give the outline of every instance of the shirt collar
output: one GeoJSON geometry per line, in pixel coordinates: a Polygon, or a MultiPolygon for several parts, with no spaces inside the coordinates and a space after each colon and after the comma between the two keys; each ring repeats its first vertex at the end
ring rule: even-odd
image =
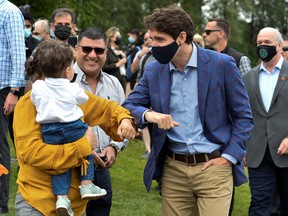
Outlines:
{"type": "MultiPolygon", "coordinates": [[[[74,67],[74,71],[77,75],[76,79],[79,83],[79,81],[81,82],[83,82],[88,85],[90,84],[86,82],[86,77],[85,73],[81,70],[77,63],[78,62],[75,62],[74,67]]],[[[103,73],[101,72],[103,72],[101,69],[100,76],[99,82],[100,81],[104,80],[103,79],[103,73]]]]}
{"type": "MultiPolygon", "coordinates": [[[[275,68],[279,68],[277,69],[281,70],[282,66],[284,60],[282,56],[281,56],[279,60],[275,66],[273,67],[275,68]]],[[[267,71],[267,70],[264,65],[262,61],[260,67],[260,72],[263,71],[267,71]]],[[[274,68],[272,72],[273,73],[274,72],[274,68]]]]}
{"type": "MultiPolygon", "coordinates": [[[[193,42],[192,44],[193,48],[192,53],[188,62],[184,70],[186,70],[187,67],[192,67],[197,68],[197,55],[198,57],[197,49],[198,49],[196,45],[193,42]]],[[[176,69],[173,63],[171,61],[169,62],[170,72],[177,70],[176,69]]]]}

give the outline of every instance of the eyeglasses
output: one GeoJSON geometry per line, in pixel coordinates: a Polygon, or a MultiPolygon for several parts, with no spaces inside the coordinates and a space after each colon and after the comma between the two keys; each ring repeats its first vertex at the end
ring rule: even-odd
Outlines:
{"type": "Polygon", "coordinates": [[[92,52],[93,49],[94,51],[97,55],[101,55],[105,53],[104,52],[107,50],[105,48],[101,48],[97,47],[95,48],[87,46],[83,46],[77,45],[82,48],[82,51],[86,54],[88,54],[92,52]]]}
{"type": "Polygon", "coordinates": [[[283,46],[283,50],[284,52],[288,51],[288,46],[283,46]]]}
{"type": "Polygon", "coordinates": [[[204,29],[204,33],[206,33],[206,35],[210,35],[211,32],[215,32],[222,31],[220,29],[214,30],[210,30],[206,29],[205,31],[204,29]]]}

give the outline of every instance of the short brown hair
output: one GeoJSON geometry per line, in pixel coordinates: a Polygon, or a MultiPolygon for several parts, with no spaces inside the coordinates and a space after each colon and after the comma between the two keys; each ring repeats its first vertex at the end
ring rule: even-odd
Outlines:
{"type": "Polygon", "coordinates": [[[230,26],[228,22],[228,21],[222,18],[212,18],[214,19],[210,19],[209,22],[211,22],[215,21],[217,26],[224,31],[225,34],[228,40],[230,33],[230,26]]]}
{"type": "Polygon", "coordinates": [[[43,42],[36,48],[36,53],[35,51],[34,56],[27,60],[25,66],[27,75],[30,76],[36,73],[38,74],[42,74],[46,77],[57,78],[61,77],[63,70],[70,66],[73,60],[73,52],[71,47],[62,42],[58,42],[54,40],[48,40],[43,42]]]}
{"type": "Polygon", "coordinates": [[[194,33],[194,26],[191,17],[181,8],[175,5],[171,6],[170,6],[163,8],[159,8],[154,10],[153,14],[149,15],[144,18],[144,22],[147,28],[150,29],[154,29],[160,32],[162,32],[168,34],[172,36],[175,41],[179,35],[182,31],[185,31],[187,35],[186,40],[185,42],[188,44],[192,42],[192,40],[194,33]]]}

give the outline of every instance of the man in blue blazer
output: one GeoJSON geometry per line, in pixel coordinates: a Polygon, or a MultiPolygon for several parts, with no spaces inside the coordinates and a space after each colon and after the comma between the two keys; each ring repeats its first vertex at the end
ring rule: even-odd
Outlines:
{"type": "Polygon", "coordinates": [[[192,43],[194,25],[190,17],[184,10],[176,6],[171,6],[155,10],[153,14],[146,17],[145,22],[152,40],[152,51],[156,61],[151,62],[146,68],[142,79],[135,89],[124,102],[123,106],[127,108],[136,119],[139,127],[145,127],[149,123],[154,123],[153,140],[153,146],[144,173],[144,181],[148,191],[153,179],[158,179],[162,177],[162,215],[186,215],[223,216],[228,214],[232,193],[233,184],[237,186],[247,182],[242,162],[245,153],[246,145],[253,122],[247,93],[240,73],[233,59],[226,55],[203,49],[192,43]]]}

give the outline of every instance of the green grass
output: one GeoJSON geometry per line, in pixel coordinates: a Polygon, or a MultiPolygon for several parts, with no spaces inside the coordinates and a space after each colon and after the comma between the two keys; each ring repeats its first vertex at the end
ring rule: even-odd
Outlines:
{"type": "MultiPolygon", "coordinates": [[[[147,192],[143,182],[143,171],[147,160],[140,157],[144,153],[145,149],[143,142],[139,139],[135,139],[129,143],[129,146],[122,152],[119,155],[116,163],[111,170],[111,175],[113,187],[113,203],[111,212],[111,216],[161,216],[161,210],[160,197],[158,192],[154,191],[147,192]]],[[[233,216],[245,216],[247,215],[250,197],[249,187],[247,183],[235,189],[235,200],[233,216]]],[[[14,201],[17,190],[16,178],[18,162],[12,161],[9,204],[9,214],[3,214],[3,216],[15,216],[14,201]]],[[[15,159],[15,152],[13,147],[11,147],[11,157],[15,159]]],[[[156,186],[156,182],[153,182],[152,187],[156,186]]]]}

